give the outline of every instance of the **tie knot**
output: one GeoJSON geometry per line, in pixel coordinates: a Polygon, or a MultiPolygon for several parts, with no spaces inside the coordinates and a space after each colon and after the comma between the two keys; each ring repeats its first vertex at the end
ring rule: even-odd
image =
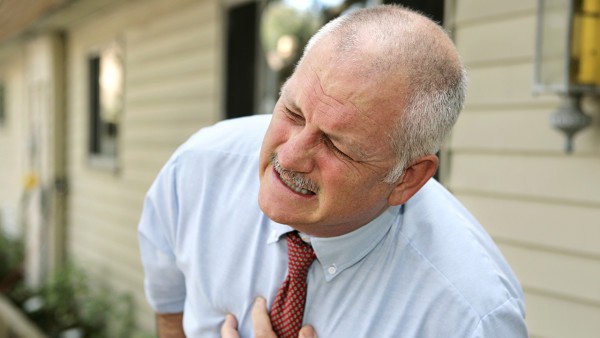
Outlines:
{"type": "Polygon", "coordinates": [[[297,232],[288,233],[287,239],[288,247],[288,253],[289,265],[288,263],[290,277],[297,278],[306,278],[307,273],[310,266],[316,257],[313,249],[311,245],[303,241],[299,236],[297,232]]]}

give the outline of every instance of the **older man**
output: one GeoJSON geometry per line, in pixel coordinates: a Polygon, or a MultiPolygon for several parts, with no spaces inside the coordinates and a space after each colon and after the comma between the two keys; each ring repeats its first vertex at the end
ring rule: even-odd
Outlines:
{"type": "Polygon", "coordinates": [[[465,95],[465,73],[452,42],[439,26],[422,16],[397,6],[382,6],[360,10],[332,21],[313,37],[291,78],[286,82],[272,116],[260,116],[227,121],[199,131],[173,155],[149,191],[139,229],[148,300],[157,312],[160,337],[281,337],[314,336],[315,332],[321,337],[487,337],[526,337],[523,296],[518,282],[489,236],[452,195],[431,178],[439,165],[435,154],[457,118],[465,95]]]}

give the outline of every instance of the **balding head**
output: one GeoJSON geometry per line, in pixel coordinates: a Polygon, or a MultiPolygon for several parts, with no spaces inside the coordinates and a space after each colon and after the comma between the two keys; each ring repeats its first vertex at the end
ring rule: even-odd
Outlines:
{"type": "Polygon", "coordinates": [[[466,73],[453,44],[443,29],[438,25],[422,15],[399,6],[389,5],[369,8],[355,11],[331,21],[312,37],[307,46],[300,62],[316,47],[321,48],[323,44],[332,49],[337,61],[345,66],[340,71],[350,72],[359,79],[367,81],[375,81],[394,90],[381,92],[380,100],[397,100],[398,111],[388,112],[398,116],[398,124],[390,137],[390,141],[398,156],[397,164],[385,180],[392,183],[400,178],[404,168],[421,156],[436,153],[455,122],[463,104],[466,87],[466,73]]]}

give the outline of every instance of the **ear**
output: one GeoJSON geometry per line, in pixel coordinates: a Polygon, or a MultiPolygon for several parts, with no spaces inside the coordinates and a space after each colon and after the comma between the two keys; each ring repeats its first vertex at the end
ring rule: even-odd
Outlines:
{"type": "Polygon", "coordinates": [[[405,171],[399,181],[395,186],[388,198],[388,204],[391,206],[404,204],[407,201],[434,175],[438,167],[439,159],[434,155],[428,155],[420,158],[409,167],[405,169],[405,171]]]}

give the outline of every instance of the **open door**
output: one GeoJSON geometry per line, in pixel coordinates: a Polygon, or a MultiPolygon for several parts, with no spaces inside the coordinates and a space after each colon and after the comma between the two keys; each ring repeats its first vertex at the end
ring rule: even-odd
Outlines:
{"type": "Polygon", "coordinates": [[[25,271],[27,284],[32,287],[39,286],[50,272],[63,261],[65,248],[64,242],[65,232],[66,174],[65,169],[65,139],[64,78],[64,42],[62,36],[57,34],[51,34],[38,37],[27,43],[25,50],[25,60],[26,64],[25,85],[26,101],[22,111],[26,116],[25,132],[27,157],[25,156],[26,179],[27,183],[23,196],[21,217],[24,228],[26,254],[25,271]]]}

